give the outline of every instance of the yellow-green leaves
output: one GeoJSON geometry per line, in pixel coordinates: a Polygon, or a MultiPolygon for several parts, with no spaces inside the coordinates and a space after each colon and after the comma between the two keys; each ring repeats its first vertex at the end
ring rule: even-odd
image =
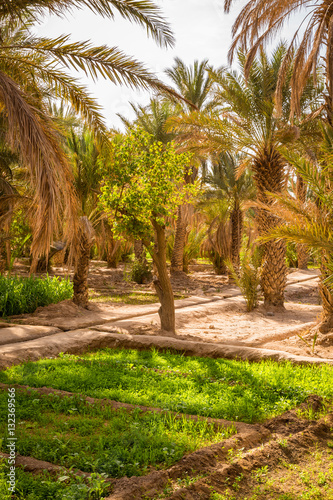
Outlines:
{"type": "Polygon", "coordinates": [[[152,231],[152,221],[155,221],[162,226],[166,225],[169,218],[174,217],[178,206],[186,202],[190,202],[197,190],[197,184],[191,185],[184,185],[184,174],[190,170],[191,155],[187,153],[177,153],[173,143],[164,144],[154,141],[151,136],[142,130],[138,129],[124,137],[122,141],[117,140],[112,149],[110,163],[104,179],[101,200],[104,209],[112,213],[115,221],[114,228],[116,233],[125,232],[137,238],[148,238],[152,231]]]}

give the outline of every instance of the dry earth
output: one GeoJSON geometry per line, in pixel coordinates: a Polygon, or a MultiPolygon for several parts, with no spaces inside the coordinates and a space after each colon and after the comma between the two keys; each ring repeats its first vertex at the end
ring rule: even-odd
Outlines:
{"type": "MultiPolygon", "coordinates": [[[[21,358],[25,348],[32,360],[47,355],[55,355],[66,347],[66,341],[76,345],[75,349],[82,351],[107,345],[143,348],[148,345],[159,344],[161,348],[178,344],[180,350],[193,354],[234,357],[241,353],[253,360],[261,351],[276,359],[297,358],[299,362],[306,357],[312,362],[333,361],[333,348],[329,342],[312,345],[311,328],[318,318],[321,310],[317,288],[316,271],[293,272],[288,276],[285,310],[279,312],[265,311],[262,306],[250,313],[246,312],[245,303],[237,289],[222,276],[215,276],[207,266],[193,268],[190,276],[179,276],[173,281],[174,290],[191,297],[177,301],[177,335],[173,338],[159,337],[157,305],[129,305],[121,302],[113,303],[112,296],[132,292],[153,293],[150,285],[136,285],[123,281],[123,269],[113,271],[92,262],[90,285],[92,294],[103,297],[103,302],[94,302],[88,310],[78,308],[68,301],[40,309],[33,314],[10,319],[20,324],[21,330],[14,332],[15,327],[0,323],[0,344],[7,344],[0,347],[0,358],[5,354],[4,368],[11,357],[21,358]],[[45,354],[47,344],[49,352],[45,354]]],[[[114,482],[114,489],[108,500],[170,499],[177,500],[264,500],[268,499],[287,500],[333,500],[332,432],[333,422],[332,408],[322,413],[322,401],[314,396],[300,409],[291,411],[270,421],[249,428],[224,442],[198,451],[185,457],[171,469],[154,472],[143,478],[124,478],[114,482]]],[[[39,464],[32,459],[30,466],[35,471],[45,468],[45,464],[39,464]]],[[[55,274],[61,274],[64,270],[56,269],[55,274]]],[[[22,464],[27,463],[23,456],[22,464]]]]}

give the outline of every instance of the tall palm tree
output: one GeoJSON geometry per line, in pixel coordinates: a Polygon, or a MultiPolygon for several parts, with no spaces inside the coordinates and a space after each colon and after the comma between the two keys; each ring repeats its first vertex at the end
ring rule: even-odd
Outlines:
{"type": "Polygon", "coordinates": [[[245,159],[244,155],[233,155],[230,153],[221,153],[213,164],[211,170],[204,179],[212,188],[205,194],[210,200],[217,197],[229,200],[230,210],[231,232],[231,258],[232,262],[235,267],[239,266],[240,258],[240,250],[243,231],[244,211],[243,203],[255,197],[255,186],[250,171],[246,170],[239,176],[237,176],[237,169],[245,159]]]}
{"type": "Polygon", "coordinates": [[[278,227],[273,229],[262,238],[266,240],[279,238],[286,241],[296,242],[316,252],[320,264],[321,276],[319,291],[322,299],[323,313],[322,321],[318,326],[320,333],[327,333],[333,329],[333,216],[333,202],[332,189],[333,183],[332,146],[330,151],[325,153],[319,160],[313,161],[304,158],[285,149],[283,153],[289,163],[293,165],[298,174],[307,182],[312,196],[303,201],[298,199],[286,192],[276,196],[272,196],[273,204],[268,209],[276,214],[283,223],[278,227]]]}
{"type": "MultiPolygon", "coordinates": [[[[245,74],[248,75],[253,60],[261,47],[271,43],[272,38],[291,17],[297,14],[299,25],[290,42],[279,70],[279,77],[276,92],[277,109],[281,112],[282,102],[282,87],[287,75],[290,62],[294,60],[291,82],[291,116],[301,114],[300,100],[304,89],[311,74],[316,82],[316,69],[320,66],[324,51],[324,61],[327,91],[326,106],[329,121],[332,125],[333,117],[333,12],[331,0],[318,0],[314,1],[306,0],[250,0],[242,9],[233,26],[233,41],[229,53],[229,57],[231,62],[236,49],[239,48],[248,53],[245,68],[245,74]]],[[[234,0],[224,0],[225,12],[229,12],[234,0]]]]}
{"type": "MultiPolygon", "coordinates": [[[[210,108],[212,104],[210,97],[213,83],[209,73],[206,71],[208,62],[206,59],[201,62],[195,60],[192,66],[188,66],[180,59],[176,57],[174,66],[166,70],[165,72],[175,86],[177,90],[187,101],[183,105],[180,111],[183,114],[191,114],[193,111],[193,105],[199,110],[203,111],[210,108]]],[[[183,272],[183,257],[186,234],[187,223],[186,212],[186,204],[178,208],[174,245],[171,260],[171,272],[183,272]]],[[[197,174],[197,168],[193,164],[191,175],[185,175],[185,183],[193,182],[197,174]]]]}
{"type": "MultiPolygon", "coordinates": [[[[0,6],[0,101],[8,126],[8,140],[11,146],[18,151],[29,172],[31,181],[35,189],[34,209],[35,213],[34,236],[31,250],[35,257],[47,252],[55,232],[61,232],[65,219],[64,232],[68,242],[76,242],[79,229],[77,223],[77,203],[68,161],[59,143],[59,134],[48,114],[44,98],[51,97],[69,102],[85,121],[100,137],[105,138],[106,130],[100,108],[79,81],[68,75],[68,68],[83,72],[94,80],[101,76],[116,84],[126,84],[132,87],[153,88],[176,94],[173,90],[164,85],[139,62],[123,54],[118,48],[103,46],[93,47],[89,41],[71,43],[68,36],[60,36],[54,39],[36,37],[31,30],[32,24],[43,14],[49,13],[61,15],[75,7],[87,7],[101,16],[113,19],[116,11],[124,18],[144,26],[149,34],[162,46],[172,45],[173,39],[170,28],[161,16],[159,8],[149,0],[57,0],[4,0],[0,6]]],[[[71,245],[72,253],[76,245],[71,245]]]]}
{"type": "MultiPolygon", "coordinates": [[[[269,60],[263,51],[259,58],[253,61],[247,79],[245,75],[246,57],[240,53],[239,58],[241,73],[221,69],[211,73],[216,86],[214,99],[219,103],[219,109],[215,109],[210,115],[193,114],[185,120],[178,120],[178,127],[184,131],[190,146],[209,152],[214,151],[226,152],[232,150],[241,152],[248,157],[257,190],[257,197],[260,203],[265,204],[269,203],[267,192],[280,192],[284,187],[286,180],[286,162],[279,152],[280,146],[297,138],[300,130],[287,125],[290,112],[290,89],[287,82],[283,88],[283,117],[277,117],[274,111],[274,96],[278,82],[280,69],[285,53],[284,45],[280,45],[274,52],[269,60]]],[[[261,276],[261,283],[266,306],[282,306],[284,301],[284,290],[286,278],[285,251],[284,243],[280,241],[271,241],[265,244],[265,252],[261,276]]],[[[255,215],[260,235],[279,223],[273,213],[259,207],[255,215]]]]}

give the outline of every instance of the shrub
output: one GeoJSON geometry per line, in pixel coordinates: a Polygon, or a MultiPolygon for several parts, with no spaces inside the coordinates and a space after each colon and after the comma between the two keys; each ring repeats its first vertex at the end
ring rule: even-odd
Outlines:
{"type": "Polygon", "coordinates": [[[136,259],[133,263],[131,270],[129,273],[129,279],[139,284],[142,284],[151,281],[152,277],[151,266],[147,261],[144,255],[143,255],[141,259],[136,259]]]}
{"type": "Polygon", "coordinates": [[[226,261],[226,265],[232,277],[241,291],[247,303],[247,311],[249,312],[253,310],[258,304],[260,277],[260,268],[262,260],[262,250],[258,247],[254,247],[246,250],[242,257],[239,269],[236,269],[230,260],[226,261]]]}
{"type": "Polygon", "coordinates": [[[7,316],[34,312],[40,306],[45,306],[53,303],[57,303],[63,300],[71,298],[73,293],[73,286],[69,279],[61,279],[58,277],[34,278],[36,277],[23,278],[15,276],[11,277],[0,276],[0,316],[7,316]]]}

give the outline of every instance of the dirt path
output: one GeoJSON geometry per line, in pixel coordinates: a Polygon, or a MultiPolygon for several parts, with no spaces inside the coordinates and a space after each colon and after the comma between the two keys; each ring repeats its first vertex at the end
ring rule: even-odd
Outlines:
{"type": "Polygon", "coordinates": [[[95,305],[89,311],[80,309],[70,301],[41,308],[31,315],[26,315],[19,320],[29,325],[12,326],[0,329],[0,367],[4,368],[29,359],[33,360],[57,355],[61,352],[79,353],[92,349],[115,346],[130,348],[147,348],[153,346],[162,349],[168,348],[194,355],[247,359],[254,360],[263,359],[290,360],[296,363],[314,363],[333,362],[333,349],[330,345],[311,347],[311,343],[304,338],[321,311],[321,306],[314,304],[305,304],[304,299],[315,292],[317,278],[316,271],[300,271],[289,275],[286,295],[302,299],[299,304],[293,301],[286,302],[286,311],[273,313],[266,311],[260,307],[250,313],[246,312],[244,301],[236,287],[230,287],[219,295],[191,297],[177,301],[176,306],[177,335],[173,338],[161,337],[158,327],[158,304],[139,306],[126,306],[121,308],[103,304],[95,305]]]}

